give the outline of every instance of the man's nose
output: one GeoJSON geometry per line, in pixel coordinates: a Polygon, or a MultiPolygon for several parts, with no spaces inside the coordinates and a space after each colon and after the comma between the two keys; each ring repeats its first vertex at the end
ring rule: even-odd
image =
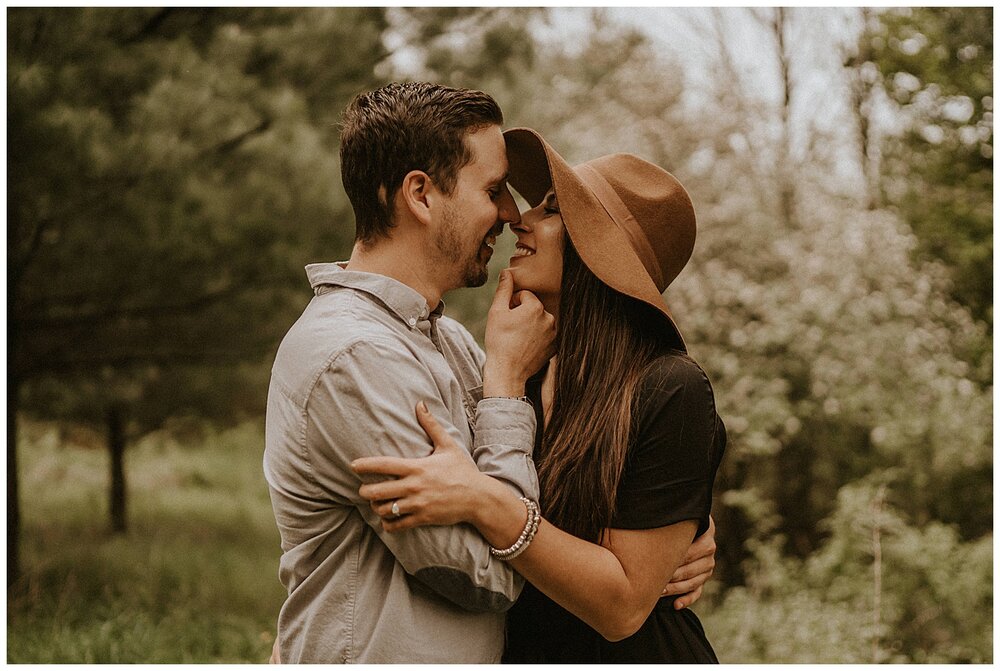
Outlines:
{"type": "Polygon", "coordinates": [[[504,186],[500,198],[498,213],[501,220],[512,225],[516,225],[520,223],[521,219],[520,213],[514,199],[507,186],[504,186]]]}

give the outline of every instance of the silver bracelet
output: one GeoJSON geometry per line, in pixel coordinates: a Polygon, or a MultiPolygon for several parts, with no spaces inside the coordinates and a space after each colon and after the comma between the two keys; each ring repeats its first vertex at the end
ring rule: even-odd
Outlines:
{"type": "Polygon", "coordinates": [[[519,401],[533,405],[531,399],[526,395],[522,396],[513,397],[509,396],[484,396],[482,400],[494,399],[509,400],[515,400],[519,401]]]}
{"type": "Polygon", "coordinates": [[[537,503],[523,496],[519,498],[525,505],[528,513],[525,526],[519,537],[511,547],[502,550],[498,550],[490,545],[490,551],[492,555],[502,560],[508,561],[516,557],[526,550],[533,539],[538,529],[541,518],[539,508],[537,503]]]}

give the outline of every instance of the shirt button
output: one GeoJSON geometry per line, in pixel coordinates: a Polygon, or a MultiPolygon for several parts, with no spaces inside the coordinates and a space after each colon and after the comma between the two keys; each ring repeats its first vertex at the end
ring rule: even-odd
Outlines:
{"type": "Polygon", "coordinates": [[[412,327],[416,325],[417,323],[417,319],[412,317],[408,320],[409,325],[412,327]]]}

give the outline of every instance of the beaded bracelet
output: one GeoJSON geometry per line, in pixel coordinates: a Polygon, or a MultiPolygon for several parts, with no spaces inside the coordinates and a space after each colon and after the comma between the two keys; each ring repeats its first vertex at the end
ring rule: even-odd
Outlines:
{"type": "Polygon", "coordinates": [[[533,403],[527,395],[514,397],[510,396],[484,396],[482,400],[494,399],[509,400],[515,400],[519,401],[533,405],[533,403]]]}
{"type": "Polygon", "coordinates": [[[508,561],[513,559],[526,550],[533,539],[538,529],[541,518],[538,504],[524,496],[519,499],[525,504],[528,514],[525,526],[519,537],[511,547],[502,550],[498,550],[490,545],[490,551],[492,555],[502,560],[508,561]]]}

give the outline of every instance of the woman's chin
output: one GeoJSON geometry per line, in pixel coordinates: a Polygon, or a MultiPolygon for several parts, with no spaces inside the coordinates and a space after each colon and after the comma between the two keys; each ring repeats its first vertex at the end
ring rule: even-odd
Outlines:
{"type": "Polygon", "coordinates": [[[512,262],[508,266],[507,270],[511,275],[513,282],[514,291],[527,290],[531,289],[528,287],[524,286],[522,274],[516,266],[516,264],[512,262]]]}

